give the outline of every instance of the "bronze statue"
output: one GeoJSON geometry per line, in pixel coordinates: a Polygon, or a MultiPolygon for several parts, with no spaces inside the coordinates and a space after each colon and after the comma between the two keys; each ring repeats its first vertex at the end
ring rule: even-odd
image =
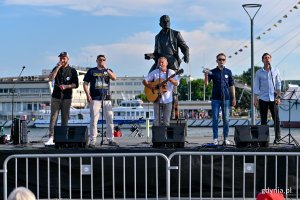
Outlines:
{"type": "Polygon", "coordinates": [[[156,35],[155,40],[155,46],[154,53],[151,53],[145,54],[145,59],[149,60],[150,59],[154,59],[155,63],[150,70],[150,72],[154,70],[157,66],[157,62],[160,56],[161,57],[162,56],[167,58],[169,65],[168,63],[168,68],[176,71],[178,70],[180,66],[181,60],[179,56],[178,48],[181,48],[180,49],[184,56],[183,59],[185,63],[189,63],[189,48],[186,44],[182,37],[180,32],[172,29],[170,27],[170,18],[168,15],[164,15],[160,17],[160,23],[159,23],[162,28],[162,30],[156,35]]]}

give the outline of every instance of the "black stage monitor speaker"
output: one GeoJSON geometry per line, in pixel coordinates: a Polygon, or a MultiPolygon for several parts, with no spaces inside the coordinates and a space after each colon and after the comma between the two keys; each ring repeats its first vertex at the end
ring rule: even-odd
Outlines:
{"type": "Polygon", "coordinates": [[[56,148],[67,147],[84,147],[87,145],[88,139],[88,130],[87,126],[55,126],[54,129],[54,140],[56,148]]]}
{"type": "Polygon", "coordinates": [[[186,132],[185,134],[186,128],[186,123],[181,123],[183,124],[177,124],[175,125],[173,124],[169,126],[152,126],[152,139],[153,147],[160,147],[179,148],[183,148],[185,143],[185,138],[186,132]]]}
{"type": "Polygon", "coordinates": [[[13,144],[27,144],[28,142],[27,133],[28,135],[27,124],[26,120],[21,120],[17,118],[14,118],[12,126],[12,130],[11,139],[13,142],[13,144]]]}
{"type": "Polygon", "coordinates": [[[269,126],[267,125],[236,125],[235,128],[234,138],[236,146],[239,147],[267,147],[269,144],[269,126]]]}

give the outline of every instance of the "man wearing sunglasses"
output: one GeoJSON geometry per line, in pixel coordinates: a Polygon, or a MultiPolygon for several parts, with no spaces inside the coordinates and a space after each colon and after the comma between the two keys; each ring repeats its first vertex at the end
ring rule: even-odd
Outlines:
{"type": "Polygon", "coordinates": [[[114,131],[113,116],[110,88],[110,80],[116,80],[116,75],[112,70],[107,67],[106,62],[106,57],[103,55],[98,55],[96,61],[98,66],[90,69],[89,69],[83,80],[84,82],[83,86],[85,91],[88,103],[89,103],[91,120],[90,123],[90,138],[89,147],[94,149],[95,145],[97,136],[97,126],[100,112],[102,105],[103,101],[103,112],[104,118],[106,122],[106,136],[108,141],[108,145],[113,146],[118,146],[118,144],[114,141],[114,137],[113,132],[114,131]]]}
{"type": "Polygon", "coordinates": [[[226,59],[226,55],[223,53],[219,53],[216,57],[217,67],[209,71],[205,70],[205,86],[211,81],[213,82],[211,106],[212,106],[213,127],[213,142],[215,145],[219,145],[218,136],[218,132],[219,116],[220,108],[222,109],[223,131],[223,145],[229,145],[230,141],[228,140],[229,124],[229,120],[230,106],[236,106],[235,90],[234,81],[231,70],[225,67],[226,59]]]}

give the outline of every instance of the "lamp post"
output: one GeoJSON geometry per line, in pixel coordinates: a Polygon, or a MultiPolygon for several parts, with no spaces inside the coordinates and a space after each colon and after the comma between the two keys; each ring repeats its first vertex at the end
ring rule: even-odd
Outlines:
{"type": "Polygon", "coordinates": [[[191,101],[191,75],[189,75],[189,101],[191,101]]]}
{"type": "Polygon", "coordinates": [[[253,21],[255,17],[262,5],[260,4],[244,4],[242,5],[244,9],[248,15],[250,19],[251,23],[251,124],[254,125],[255,125],[255,117],[254,100],[254,63],[254,55],[253,38],[253,21]],[[251,16],[247,10],[248,9],[252,9],[253,12],[253,9],[257,9],[252,13],[255,13],[251,16]]]}

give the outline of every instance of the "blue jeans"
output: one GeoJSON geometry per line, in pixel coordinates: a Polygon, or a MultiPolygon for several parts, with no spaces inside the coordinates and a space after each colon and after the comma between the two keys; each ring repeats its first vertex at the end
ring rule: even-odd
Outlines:
{"type": "Polygon", "coordinates": [[[229,122],[230,104],[230,100],[225,100],[225,112],[224,109],[224,105],[223,100],[212,100],[212,104],[211,102],[212,108],[213,126],[213,138],[216,139],[218,138],[218,128],[219,118],[220,106],[222,110],[223,128],[223,132],[224,140],[227,139],[229,130],[229,122]]]}

